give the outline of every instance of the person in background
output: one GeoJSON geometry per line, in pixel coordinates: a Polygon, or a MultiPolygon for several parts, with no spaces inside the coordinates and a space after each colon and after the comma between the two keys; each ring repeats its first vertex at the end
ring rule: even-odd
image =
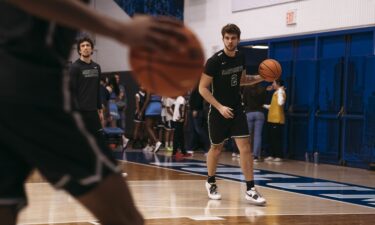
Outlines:
{"type": "MultiPolygon", "coordinates": [[[[117,80],[115,76],[111,76],[109,79],[109,82],[106,88],[107,89],[109,94],[110,94],[110,98],[108,103],[109,113],[109,119],[110,127],[118,127],[118,122],[121,118],[118,107],[117,103],[120,95],[121,93],[117,80]]],[[[125,135],[125,131],[123,129],[122,140],[122,148],[126,150],[129,140],[125,135]]]]}
{"type": "Polygon", "coordinates": [[[143,143],[144,134],[143,136],[144,125],[145,119],[144,114],[140,113],[145,103],[146,97],[146,93],[143,87],[141,86],[138,91],[135,95],[135,108],[136,106],[134,117],[134,124],[135,124],[133,136],[134,141],[133,142],[133,148],[137,149],[145,147],[143,143]]]}
{"type": "Polygon", "coordinates": [[[80,56],[70,67],[70,85],[73,96],[75,100],[75,108],[81,112],[81,114],[86,122],[91,125],[90,128],[97,134],[98,138],[102,129],[102,125],[104,118],[100,93],[100,82],[101,72],[100,65],[96,63],[92,60],[92,56],[94,48],[94,43],[92,39],[86,36],[77,39],[77,51],[80,56]]]}
{"type": "Polygon", "coordinates": [[[125,87],[121,84],[120,80],[120,76],[119,74],[115,74],[114,76],[119,89],[119,93],[115,102],[117,106],[119,115],[119,120],[117,120],[117,126],[124,130],[125,132],[126,128],[126,115],[127,101],[127,97],[125,87]]]}
{"type": "Polygon", "coordinates": [[[161,105],[161,96],[153,94],[147,92],[145,102],[141,110],[140,114],[141,118],[144,114],[145,118],[145,124],[147,133],[148,135],[149,141],[148,145],[142,150],[154,152],[155,153],[159,151],[162,144],[160,140],[158,138],[156,134],[154,129],[157,125],[157,124],[160,119],[162,106],[161,105]]]}
{"type": "Polygon", "coordinates": [[[264,160],[268,161],[272,161],[279,162],[283,160],[283,146],[282,142],[283,134],[283,129],[285,122],[285,114],[283,109],[286,99],[286,95],[283,80],[279,79],[273,82],[272,86],[275,91],[272,97],[271,104],[269,105],[264,105],[264,109],[265,108],[269,110],[268,114],[267,123],[268,130],[269,152],[269,156],[264,160]]]}
{"type": "Polygon", "coordinates": [[[107,125],[108,120],[109,116],[109,105],[108,105],[110,97],[110,94],[106,88],[108,84],[108,80],[106,76],[102,76],[100,79],[100,97],[102,106],[103,116],[103,120],[101,121],[102,127],[106,127],[107,125]]]}
{"type": "Polygon", "coordinates": [[[192,155],[185,150],[184,126],[185,122],[186,105],[186,101],[184,97],[182,96],[178,96],[175,101],[173,107],[173,112],[172,125],[174,129],[173,149],[172,156],[179,157],[189,157],[192,155]],[[179,155],[178,153],[178,149],[180,149],[181,153],[179,155]]]}
{"type": "Polygon", "coordinates": [[[262,132],[264,124],[265,118],[263,110],[263,106],[266,101],[266,91],[264,87],[259,83],[251,86],[244,86],[242,91],[243,101],[245,106],[245,110],[247,118],[248,126],[250,134],[250,144],[252,145],[254,160],[256,162],[261,161],[262,137],[262,132]]]}
{"type": "Polygon", "coordinates": [[[167,97],[168,98],[164,98],[164,103],[166,111],[165,112],[165,146],[167,151],[172,151],[173,149],[174,132],[174,128],[172,124],[173,123],[172,121],[174,112],[173,111],[173,107],[175,103],[175,99],[167,97]]]}
{"type": "MultiPolygon", "coordinates": [[[[191,114],[193,133],[189,135],[195,135],[196,138],[190,138],[190,141],[195,140],[193,141],[198,141],[203,144],[203,149],[205,154],[207,153],[210,147],[210,143],[208,135],[208,130],[206,117],[204,110],[204,100],[202,96],[199,94],[198,86],[196,87],[195,87],[191,93],[189,101],[190,109],[189,111],[191,114]]],[[[190,143],[190,146],[193,146],[193,143],[190,143]]]]}

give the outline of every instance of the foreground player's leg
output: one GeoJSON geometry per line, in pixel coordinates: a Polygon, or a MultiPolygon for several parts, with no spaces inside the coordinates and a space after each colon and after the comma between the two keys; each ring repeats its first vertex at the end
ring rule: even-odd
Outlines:
{"type": "Polygon", "coordinates": [[[1,224],[4,225],[14,225],[16,224],[17,212],[16,206],[0,206],[0,212],[1,224]]]}
{"type": "Polygon", "coordinates": [[[128,187],[124,181],[124,178],[120,175],[116,174],[112,174],[107,177],[94,189],[90,192],[84,195],[77,198],[79,202],[86,206],[99,220],[103,225],[143,225],[144,221],[140,213],[136,209],[128,187]]]}

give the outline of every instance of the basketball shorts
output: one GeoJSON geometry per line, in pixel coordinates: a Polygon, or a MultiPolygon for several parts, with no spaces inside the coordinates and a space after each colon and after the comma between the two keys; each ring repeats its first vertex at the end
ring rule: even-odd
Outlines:
{"type": "Polygon", "coordinates": [[[64,190],[76,197],[83,195],[93,189],[108,175],[121,172],[104,141],[104,138],[99,138],[102,134],[97,111],[83,112],[72,112],[68,113],[59,108],[14,104],[2,104],[3,109],[0,113],[0,205],[7,206],[15,206],[19,209],[27,204],[24,186],[25,181],[33,169],[37,169],[55,188],[64,190]]]}
{"type": "Polygon", "coordinates": [[[236,138],[248,137],[249,133],[246,116],[245,112],[241,109],[235,110],[233,112],[235,118],[229,119],[224,118],[216,109],[211,109],[208,116],[208,120],[209,136],[211,144],[214,145],[222,144],[225,140],[231,137],[236,138]]]}
{"type": "Polygon", "coordinates": [[[145,117],[143,113],[141,117],[139,114],[140,113],[135,113],[134,118],[134,122],[139,123],[144,122],[145,121],[145,117]]]}
{"type": "Polygon", "coordinates": [[[165,116],[160,116],[158,121],[157,124],[157,128],[161,129],[164,128],[165,128],[165,116]]]}
{"type": "Polygon", "coordinates": [[[173,123],[172,120],[167,120],[169,121],[165,121],[165,126],[163,127],[167,130],[174,130],[174,128],[172,124],[173,123]]]}

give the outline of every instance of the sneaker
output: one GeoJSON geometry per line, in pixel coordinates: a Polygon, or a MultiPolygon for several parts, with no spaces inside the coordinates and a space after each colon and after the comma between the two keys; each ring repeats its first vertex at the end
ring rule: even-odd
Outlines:
{"type": "Polygon", "coordinates": [[[232,153],[232,157],[237,157],[237,153],[232,153]]]}
{"type": "Polygon", "coordinates": [[[159,140],[155,145],[155,147],[153,151],[155,153],[157,153],[159,151],[162,144],[159,140]]]}
{"type": "Polygon", "coordinates": [[[183,152],[182,157],[191,157],[194,156],[190,153],[184,153],[183,152]]]}
{"type": "Polygon", "coordinates": [[[217,191],[218,187],[217,187],[216,183],[211,183],[211,184],[207,182],[206,181],[205,185],[208,195],[209,198],[213,200],[220,200],[221,198],[221,194],[217,191]]]}
{"type": "Polygon", "coordinates": [[[173,147],[172,146],[168,146],[167,148],[166,146],[166,151],[173,151],[173,147]]]}
{"type": "Polygon", "coordinates": [[[275,162],[281,162],[283,160],[281,158],[277,157],[272,160],[275,162]]]}
{"type": "Polygon", "coordinates": [[[142,149],[142,150],[147,152],[152,151],[153,147],[149,145],[145,145],[147,146],[142,149]]]}
{"type": "Polygon", "coordinates": [[[172,157],[175,161],[179,162],[184,160],[183,154],[179,152],[177,152],[173,154],[172,152],[172,157]]]}
{"type": "Polygon", "coordinates": [[[258,205],[265,205],[266,203],[266,201],[255,188],[256,187],[254,187],[247,191],[245,196],[246,200],[248,200],[251,204],[258,205]]]}
{"type": "Polygon", "coordinates": [[[123,149],[127,149],[126,148],[129,142],[129,139],[124,136],[122,136],[122,141],[123,139],[122,145],[123,149]]]}
{"type": "Polygon", "coordinates": [[[263,160],[268,161],[273,161],[274,158],[271,156],[267,157],[263,160]]]}

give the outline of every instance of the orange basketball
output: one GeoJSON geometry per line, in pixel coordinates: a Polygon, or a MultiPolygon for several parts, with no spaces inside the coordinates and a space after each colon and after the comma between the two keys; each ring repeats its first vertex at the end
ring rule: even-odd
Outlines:
{"type": "Polygon", "coordinates": [[[175,50],[171,50],[160,53],[153,52],[142,49],[130,49],[130,64],[132,68],[134,77],[140,85],[146,89],[149,92],[163,96],[174,97],[185,94],[190,90],[194,88],[198,82],[203,71],[204,59],[204,54],[200,43],[194,34],[186,27],[181,28],[182,29],[187,38],[187,42],[184,46],[186,50],[182,52],[175,50]]]}
{"type": "Polygon", "coordinates": [[[263,77],[263,79],[269,82],[272,82],[277,79],[281,76],[282,70],[281,66],[278,61],[277,61],[273,59],[267,59],[260,63],[258,70],[259,74],[263,77]]]}

